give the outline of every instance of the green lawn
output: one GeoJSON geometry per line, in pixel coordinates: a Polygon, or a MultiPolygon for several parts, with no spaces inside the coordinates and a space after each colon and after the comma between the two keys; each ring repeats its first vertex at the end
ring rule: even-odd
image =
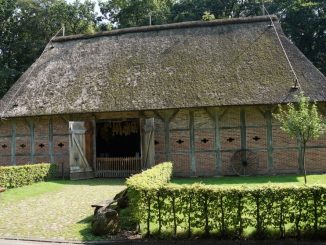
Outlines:
{"type": "MultiPolygon", "coordinates": [[[[181,184],[204,183],[202,184],[217,185],[223,186],[232,185],[251,185],[274,184],[280,184],[285,185],[283,184],[296,185],[304,185],[304,180],[302,176],[290,175],[286,176],[265,176],[243,177],[226,177],[204,178],[176,178],[172,179],[171,183],[181,184]]],[[[319,184],[326,185],[326,174],[322,175],[307,175],[307,184],[310,185],[319,184]]]]}
{"type": "Polygon", "coordinates": [[[111,198],[125,187],[123,180],[113,179],[92,179],[94,180],[72,181],[58,181],[37,183],[30,186],[7,190],[6,192],[0,194],[0,237],[43,238],[47,239],[84,240],[97,240],[102,237],[94,237],[90,231],[90,223],[92,219],[93,211],[92,204],[111,198]]]}

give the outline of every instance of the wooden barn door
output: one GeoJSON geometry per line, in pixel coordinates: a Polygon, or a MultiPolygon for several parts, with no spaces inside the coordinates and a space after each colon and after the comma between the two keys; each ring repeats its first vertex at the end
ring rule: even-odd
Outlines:
{"type": "Polygon", "coordinates": [[[69,122],[70,134],[70,147],[69,151],[70,157],[70,179],[81,179],[90,178],[94,177],[93,171],[86,157],[85,136],[86,129],[85,128],[84,122],[69,122]]]}
{"type": "Polygon", "coordinates": [[[143,136],[142,140],[143,150],[143,169],[149,168],[153,166],[155,162],[155,153],[154,134],[154,118],[144,119],[143,136]]]}

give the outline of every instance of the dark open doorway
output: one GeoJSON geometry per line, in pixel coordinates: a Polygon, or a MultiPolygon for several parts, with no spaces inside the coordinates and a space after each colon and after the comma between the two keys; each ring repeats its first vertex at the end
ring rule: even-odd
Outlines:
{"type": "Polygon", "coordinates": [[[139,120],[137,119],[122,120],[124,121],[113,120],[109,121],[97,122],[96,127],[96,156],[99,157],[140,157],[141,151],[140,139],[139,124],[139,120]]]}

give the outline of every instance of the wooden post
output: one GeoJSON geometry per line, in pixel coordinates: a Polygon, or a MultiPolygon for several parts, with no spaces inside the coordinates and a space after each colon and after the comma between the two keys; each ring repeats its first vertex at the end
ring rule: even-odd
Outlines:
{"type": "Polygon", "coordinates": [[[245,150],[247,148],[246,141],[247,140],[246,137],[246,129],[245,112],[245,108],[241,107],[240,110],[240,120],[241,136],[241,149],[245,150]]]}
{"type": "Polygon", "coordinates": [[[189,125],[190,143],[190,160],[191,166],[190,164],[191,170],[191,174],[192,176],[196,176],[196,164],[195,147],[195,137],[194,120],[194,112],[193,110],[189,110],[189,125]]]}
{"type": "Polygon", "coordinates": [[[143,159],[143,168],[148,168],[153,166],[155,162],[155,153],[154,134],[154,118],[149,118],[145,119],[144,117],[143,121],[141,133],[142,131],[142,137],[143,145],[142,143],[143,153],[142,155],[143,159]]]}
{"type": "Polygon", "coordinates": [[[93,127],[92,131],[93,131],[92,137],[93,145],[92,144],[93,150],[93,168],[95,172],[95,176],[97,177],[97,170],[96,153],[96,122],[95,118],[93,119],[92,120],[92,129],[93,127]]]}
{"type": "Polygon", "coordinates": [[[32,120],[29,121],[30,138],[30,159],[31,163],[34,163],[35,159],[35,128],[34,121],[32,120]]]}
{"type": "Polygon", "coordinates": [[[216,175],[218,176],[222,175],[222,160],[221,151],[220,132],[220,124],[219,126],[220,121],[226,113],[228,109],[224,109],[222,110],[218,108],[214,108],[212,109],[206,108],[205,111],[214,122],[215,139],[215,143],[216,163],[216,175]]]}
{"type": "Polygon", "coordinates": [[[272,114],[271,110],[267,110],[265,114],[266,115],[267,127],[267,143],[268,165],[268,173],[271,174],[272,174],[273,170],[273,143],[272,126],[272,114]]]}
{"type": "Polygon", "coordinates": [[[11,165],[16,165],[16,121],[14,120],[12,120],[11,129],[12,136],[11,139],[11,165]]]}
{"type": "Polygon", "coordinates": [[[220,176],[222,172],[221,169],[222,165],[221,148],[220,137],[219,120],[219,114],[217,110],[214,113],[214,117],[215,135],[215,142],[216,160],[216,175],[219,176],[220,176]]]}
{"type": "Polygon", "coordinates": [[[170,136],[169,127],[170,129],[169,122],[170,122],[169,119],[165,113],[164,115],[164,124],[165,140],[165,157],[166,161],[167,161],[171,160],[171,156],[170,141],[170,136]]]}
{"type": "MultiPolygon", "coordinates": [[[[170,161],[171,159],[171,154],[170,137],[170,123],[177,114],[179,111],[180,110],[175,110],[171,112],[173,113],[164,112],[163,114],[165,115],[163,117],[159,116],[159,117],[163,119],[164,123],[165,141],[165,155],[166,161],[170,161]]],[[[161,115],[157,112],[154,114],[159,115],[161,115]]]]}
{"type": "Polygon", "coordinates": [[[50,159],[51,163],[54,163],[54,150],[53,133],[53,121],[51,116],[49,119],[48,125],[49,127],[48,129],[49,133],[48,137],[49,151],[50,159]]]}

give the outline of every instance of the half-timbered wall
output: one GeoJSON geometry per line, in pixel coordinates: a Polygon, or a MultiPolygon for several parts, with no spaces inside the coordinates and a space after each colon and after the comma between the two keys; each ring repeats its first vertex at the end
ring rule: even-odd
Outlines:
{"type": "MultiPolygon", "coordinates": [[[[272,108],[268,107],[261,107],[249,106],[245,107],[237,107],[201,109],[190,109],[170,110],[144,113],[149,117],[155,117],[155,157],[156,163],[168,160],[174,161],[174,174],[177,176],[208,176],[235,175],[231,165],[231,158],[237,150],[246,149],[252,151],[257,155],[259,161],[258,164],[257,174],[275,174],[298,173],[298,150],[295,139],[292,139],[280,129],[279,122],[272,117],[272,108]]],[[[306,163],[307,171],[311,173],[317,172],[326,172],[326,137],[324,134],[320,139],[312,141],[308,144],[308,148],[306,152],[306,163]]]]}
{"type": "MultiPolygon", "coordinates": [[[[295,139],[291,139],[280,128],[279,122],[272,117],[272,107],[247,106],[243,107],[208,108],[204,109],[180,109],[152,111],[147,111],[140,113],[100,114],[95,116],[102,119],[135,117],[148,118],[154,118],[154,130],[155,162],[159,163],[168,160],[174,161],[174,176],[211,176],[234,175],[230,160],[237,150],[247,149],[255,153],[259,159],[257,174],[275,174],[298,173],[298,150],[295,139]]],[[[58,164],[59,174],[69,176],[69,130],[68,121],[61,117],[2,120],[0,126],[0,165],[14,165],[43,162],[52,162],[58,164]]],[[[319,173],[326,172],[326,134],[319,139],[309,142],[306,154],[306,163],[307,171],[311,173],[319,173]]],[[[89,163],[93,161],[92,156],[96,146],[93,132],[94,120],[87,123],[88,129],[86,136],[86,149],[89,163]]],[[[149,148],[143,145],[144,150],[149,148]]],[[[82,120],[90,120],[89,117],[82,120]]]]}
{"type": "Polygon", "coordinates": [[[22,119],[2,120],[0,124],[0,165],[20,165],[30,163],[39,163],[43,162],[50,163],[56,163],[58,166],[58,172],[59,176],[69,176],[69,129],[68,122],[61,118],[44,118],[22,119]]]}

